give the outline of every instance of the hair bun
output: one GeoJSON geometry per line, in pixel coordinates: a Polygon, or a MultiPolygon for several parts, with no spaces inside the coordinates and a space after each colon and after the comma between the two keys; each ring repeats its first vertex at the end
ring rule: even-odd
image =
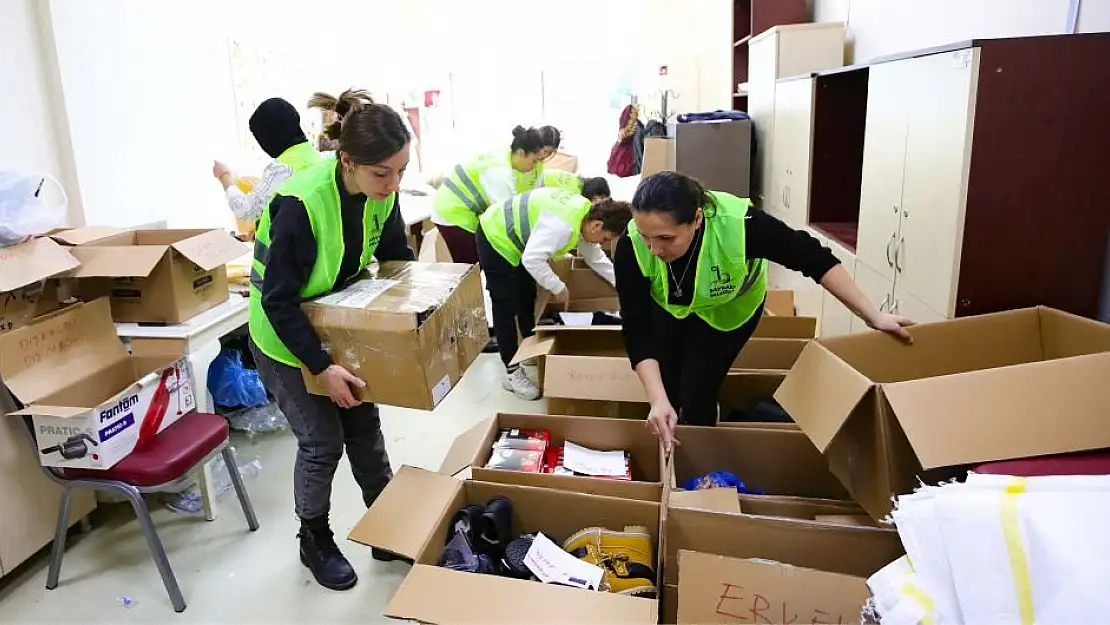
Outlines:
{"type": "Polygon", "coordinates": [[[521,137],[527,133],[527,129],[520,125],[516,125],[512,130],[512,134],[514,138],[521,137]]]}

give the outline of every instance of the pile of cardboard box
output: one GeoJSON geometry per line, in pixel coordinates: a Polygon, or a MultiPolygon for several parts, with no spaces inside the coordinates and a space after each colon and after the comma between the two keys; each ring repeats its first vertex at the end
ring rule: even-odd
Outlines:
{"type": "MultiPolygon", "coordinates": [[[[496,414],[458,437],[438,473],[405,467],[349,538],[413,558],[417,563],[389,605],[386,615],[435,623],[470,619],[527,621],[530,613],[558,622],[701,623],[705,622],[856,623],[869,594],[865,579],[905,553],[897,532],[887,521],[893,495],[912,492],[920,480],[946,480],[978,462],[1110,447],[1110,431],[1102,426],[1102,408],[1110,399],[1110,326],[1046,308],[1019,310],[914,327],[912,346],[879,332],[816,340],[814,319],[794,317],[790,295],[770,293],[768,312],[721,389],[722,418],[773,397],[796,423],[721,423],[715,428],[679,426],[677,450],[666,457],[640,419],[647,413],[642,390],[623,352],[617,327],[542,327],[522,345],[518,360],[536,357],[551,415],[496,414]],[[593,592],[439,568],[451,515],[466,503],[481,504],[498,494],[516,503],[515,529],[560,537],[592,525],[618,530],[629,525],[649,526],[656,551],[657,599],[593,592]],[[552,446],[572,442],[592,449],[628,451],[633,472],[629,481],[486,468],[495,442],[505,428],[548,431],[552,446]],[[715,471],[737,475],[750,490],[740,494],[735,488],[683,489],[715,471]],[[427,596],[450,598],[429,603],[427,596]]],[[[574,299],[564,307],[541,302],[538,317],[556,310],[617,310],[611,289],[587,269],[571,263],[561,270],[574,299]]]]}

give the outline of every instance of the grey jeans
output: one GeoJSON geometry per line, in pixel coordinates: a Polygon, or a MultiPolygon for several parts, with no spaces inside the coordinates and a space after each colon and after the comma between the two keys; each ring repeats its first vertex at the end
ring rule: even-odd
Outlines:
{"type": "Polygon", "coordinates": [[[294,467],[294,497],[296,514],[303,520],[325,517],[329,512],[333,478],[346,447],[353,475],[361,489],[364,503],[369,508],[393,476],[380,424],[379,410],[375,404],[367,403],[348,409],[339,408],[329,397],[307,393],[300,369],[287,366],[268,357],[251,342],[251,349],[261,378],[287,419],[298,442],[297,456],[294,467]]]}

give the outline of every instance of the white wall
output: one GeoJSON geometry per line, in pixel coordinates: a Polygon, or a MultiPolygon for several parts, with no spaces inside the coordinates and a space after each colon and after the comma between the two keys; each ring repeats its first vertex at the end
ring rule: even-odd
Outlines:
{"type": "Polygon", "coordinates": [[[2,0],[0,4],[0,59],[4,59],[0,64],[0,120],[4,120],[3,137],[0,141],[0,167],[48,173],[61,181],[70,199],[71,224],[79,226],[81,213],[80,193],[72,177],[71,164],[63,145],[69,140],[65,137],[64,119],[58,124],[56,98],[47,61],[42,53],[43,36],[39,28],[35,0],[2,0]]]}
{"type": "MultiPolygon", "coordinates": [[[[814,0],[814,21],[843,21],[848,23],[849,49],[847,62],[864,62],[875,57],[975,38],[1007,37],[1066,33],[1070,0],[814,0]]],[[[1110,31],[1110,0],[1082,0],[1078,28],[1080,32],[1110,31]]]]}
{"type": "Polygon", "coordinates": [[[237,154],[233,100],[226,38],[219,3],[212,0],[96,0],[42,0],[52,37],[63,104],[72,143],[76,177],[83,195],[85,220],[89,224],[135,225],[166,219],[170,227],[205,227],[233,225],[219,185],[211,176],[211,162],[215,157],[229,158],[237,154]]]}

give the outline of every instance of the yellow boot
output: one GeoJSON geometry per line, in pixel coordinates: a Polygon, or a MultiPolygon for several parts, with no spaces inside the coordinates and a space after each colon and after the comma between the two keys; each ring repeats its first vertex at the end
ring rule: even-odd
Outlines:
{"type": "Polygon", "coordinates": [[[563,549],[580,559],[604,570],[601,590],[614,593],[653,597],[656,593],[653,546],[648,528],[640,526],[627,526],[622,533],[595,526],[583,529],[564,542],[563,549]]]}

